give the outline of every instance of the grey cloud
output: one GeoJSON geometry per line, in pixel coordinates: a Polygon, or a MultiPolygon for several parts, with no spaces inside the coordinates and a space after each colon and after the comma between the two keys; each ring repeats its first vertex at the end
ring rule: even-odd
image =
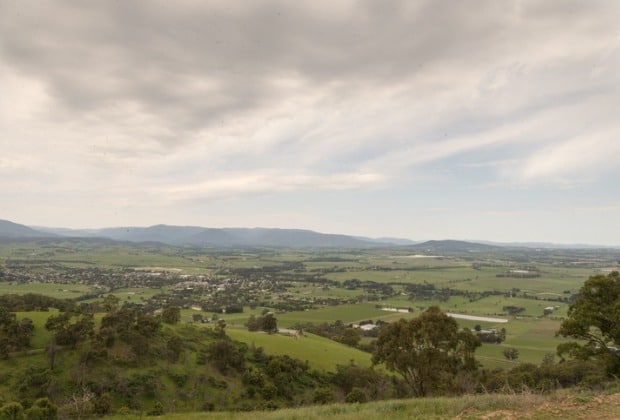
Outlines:
{"type": "Polygon", "coordinates": [[[4,3],[0,26],[0,54],[19,71],[45,81],[52,97],[66,108],[67,117],[94,112],[124,103],[134,103],[140,111],[155,118],[161,125],[161,138],[187,136],[238,115],[270,106],[289,93],[273,82],[282,77],[296,77],[308,89],[338,89],[340,95],[354,95],[359,91],[387,84],[408,83],[418,74],[432,72],[437,66],[454,68],[455,75],[472,67],[476,67],[542,40],[526,33],[537,27],[526,20],[550,20],[549,30],[581,23],[589,30],[592,20],[588,11],[595,10],[596,2],[579,7],[580,2],[554,2],[553,7],[545,8],[527,2],[519,11],[519,2],[483,1],[479,2],[395,1],[368,1],[338,4],[333,14],[328,4],[276,1],[234,3],[224,2],[84,2],[69,1],[4,3]]]}
{"type": "MultiPolygon", "coordinates": [[[[3,2],[0,17],[0,55],[14,70],[44,82],[52,99],[51,119],[90,126],[111,144],[98,146],[121,159],[131,152],[117,146],[124,141],[158,142],[168,147],[154,150],[162,154],[200,135],[200,142],[216,143],[241,120],[268,119],[279,112],[287,112],[292,118],[305,112],[301,109],[281,110],[290,100],[294,107],[301,103],[314,108],[310,116],[282,136],[283,146],[277,140],[249,152],[239,145],[235,161],[221,164],[236,167],[300,166],[301,156],[313,155],[312,168],[331,173],[350,170],[383,155],[405,155],[408,149],[401,143],[418,143],[441,142],[446,132],[448,139],[490,132],[498,125],[531,118],[561,104],[572,103],[604,91],[618,78],[588,79],[588,69],[602,46],[617,43],[614,7],[607,2],[525,1],[367,1],[334,3],[274,1],[238,2],[103,1],[3,2]],[[497,94],[476,83],[486,82],[486,76],[513,64],[517,73],[506,76],[508,86],[499,86],[497,94]],[[341,101],[352,112],[308,135],[307,125],[324,123],[341,101]],[[452,92],[461,89],[480,94],[479,101],[452,92]],[[376,115],[363,113],[374,101],[378,102],[376,115]],[[435,122],[431,120],[433,109],[440,115],[435,122]],[[293,99],[312,95],[306,102],[293,99]],[[276,150],[278,157],[267,157],[276,150]]],[[[242,142],[250,142],[253,127],[238,132],[242,142]]],[[[204,159],[201,155],[194,164],[199,168],[204,159]]]]}

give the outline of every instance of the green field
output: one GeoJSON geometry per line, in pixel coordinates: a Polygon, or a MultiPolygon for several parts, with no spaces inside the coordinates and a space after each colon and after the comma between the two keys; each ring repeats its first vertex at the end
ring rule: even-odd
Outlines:
{"type": "MultiPolygon", "coordinates": [[[[91,294],[103,296],[106,292],[105,276],[113,276],[123,282],[110,291],[123,303],[143,305],[162,295],[178,298],[179,290],[174,286],[188,277],[199,276],[207,284],[217,285],[226,281],[241,281],[263,282],[256,290],[222,292],[214,287],[189,296],[195,299],[182,310],[182,323],[192,322],[192,314],[200,313],[207,320],[215,314],[190,309],[204,301],[222,299],[233,302],[241,296],[248,296],[242,313],[224,313],[215,310],[217,317],[226,321],[230,334],[239,340],[260,345],[275,353],[296,355],[316,366],[333,366],[353,359],[360,363],[369,358],[366,354],[344,355],[352,349],[314,337],[296,341],[289,337],[250,334],[243,328],[250,315],[258,315],[264,310],[274,310],[280,328],[289,328],[302,323],[320,324],[341,321],[348,325],[368,320],[389,322],[414,316],[435,304],[447,312],[509,319],[507,324],[458,320],[461,327],[507,328],[507,340],[500,345],[485,345],[477,351],[482,365],[492,367],[513,365],[502,357],[502,348],[513,347],[519,350],[519,361],[538,363],[562,341],[554,335],[568,310],[570,296],[575,293],[587,278],[618,261],[618,254],[584,250],[574,251],[491,250],[478,253],[428,251],[428,256],[420,256],[425,251],[400,249],[354,250],[228,250],[188,249],[165,246],[136,246],[124,244],[61,240],[0,245],[0,269],[8,273],[26,276],[18,281],[0,278],[0,294],[40,293],[58,298],[76,299],[91,294]],[[438,290],[452,290],[447,296],[409,297],[407,285],[432,285],[438,290]],[[343,283],[350,280],[390,286],[388,295],[363,284],[357,288],[344,287],[343,283]],[[275,310],[276,305],[290,301],[305,302],[307,310],[275,310]],[[336,345],[333,350],[306,351],[300,342],[336,345]],[[509,277],[514,270],[536,273],[537,277],[529,278],[509,277]],[[385,312],[380,307],[413,308],[413,313],[385,312]],[[517,317],[508,315],[504,309],[509,306],[523,308],[517,317]],[[543,317],[543,309],[553,307],[553,313],[543,317]],[[251,310],[247,301],[256,302],[251,310]]],[[[35,320],[37,331],[32,347],[43,348],[50,337],[43,327],[47,313],[18,314],[35,320]]],[[[98,298],[89,296],[85,303],[95,302],[98,298]]]]}
{"type": "Polygon", "coordinates": [[[35,282],[31,283],[0,282],[0,294],[20,294],[35,293],[42,294],[58,298],[65,298],[69,299],[77,297],[85,293],[93,291],[93,288],[85,285],[77,284],[59,284],[35,282]]]}
{"type": "Polygon", "coordinates": [[[369,354],[322,337],[307,333],[297,338],[279,334],[270,335],[260,332],[249,332],[245,329],[230,328],[227,333],[233,339],[245,342],[256,347],[263,347],[266,353],[271,354],[287,355],[308,362],[311,368],[334,372],[337,365],[344,365],[353,364],[367,367],[371,365],[369,354]]]}

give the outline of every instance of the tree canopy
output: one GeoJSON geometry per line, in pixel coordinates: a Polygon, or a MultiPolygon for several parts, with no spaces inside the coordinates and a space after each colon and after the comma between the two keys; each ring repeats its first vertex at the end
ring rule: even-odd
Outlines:
{"type": "Polygon", "coordinates": [[[475,348],[481,345],[479,340],[470,330],[459,330],[457,323],[454,319],[448,316],[437,307],[433,306],[429,308],[419,316],[410,320],[402,319],[389,325],[382,330],[378,338],[376,351],[373,356],[373,364],[384,363],[388,369],[400,373],[409,385],[416,396],[423,396],[451,388],[453,380],[460,371],[467,370],[474,370],[478,367],[474,357],[475,348]]]}
{"type": "Polygon", "coordinates": [[[606,275],[600,275],[591,276],[582,286],[574,303],[569,307],[567,319],[563,321],[557,335],[583,340],[582,344],[574,342],[558,345],[558,354],[562,355],[566,353],[576,358],[585,359],[595,356],[605,360],[609,371],[615,373],[620,372],[620,314],[620,272],[614,271],[606,275]]]}

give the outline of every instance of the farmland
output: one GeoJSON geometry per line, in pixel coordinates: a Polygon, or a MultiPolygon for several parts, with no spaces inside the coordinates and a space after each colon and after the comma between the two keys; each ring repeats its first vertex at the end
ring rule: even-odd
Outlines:
{"type": "MultiPolygon", "coordinates": [[[[520,248],[442,249],[435,244],[428,250],[406,248],[351,250],[290,250],[286,249],[224,250],[182,248],[160,245],[143,246],[83,240],[46,240],[0,245],[0,293],[37,293],[84,302],[91,302],[106,294],[114,294],[123,302],[142,304],[172,301],[182,307],[198,307],[206,320],[215,314],[229,324],[231,330],[242,329],[248,317],[264,308],[276,311],[279,327],[291,328],[300,323],[327,323],[341,321],[347,324],[357,324],[364,321],[389,321],[413,316],[431,305],[437,305],[446,312],[509,319],[506,325],[477,321],[458,320],[463,327],[507,328],[506,340],[501,346],[486,345],[478,351],[483,364],[498,365],[504,363],[497,355],[502,345],[519,348],[522,361],[538,362],[548,352],[553,352],[558,341],[553,334],[566,314],[571,298],[588,277],[618,264],[619,252],[612,250],[557,250],[520,248]],[[410,308],[410,313],[399,313],[385,311],[385,307],[410,308]],[[518,313],[507,313],[509,307],[518,308],[518,313]],[[239,308],[227,314],[226,307],[239,308]],[[553,312],[545,313],[545,308],[553,308],[553,312]]],[[[190,322],[194,310],[183,310],[184,322],[190,322]]],[[[238,338],[247,341],[253,339],[238,333],[238,338]]]]}
{"type": "MultiPolygon", "coordinates": [[[[218,409],[246,408],[249,394],[257,407],[280,407],[311,402],[328,394],[331,401],[343,401],[350,389],[324,391],[326,384],[353,369],[370,369],[379,331],[399,319],[414,319],[433,306],[454,314],[459,327],[476,332],[484,343],[474,352],[481,367],[490,370],[499,369],[507,372],[526,362],[536,366],[559,361],[555,348],[566,340],[555,335],[577,293],[589,275],[604,274],[617,267],[620,254],[617,250],[564,250],[491,247],[467,244],[455,249],[450,242],[422,248],[401,247],[351,250],[253,249],[218,249],[177,247],[153,244],[143,245],[79,239],[10,242],[0,245],[0,297],[19,308],[19,295],[25,303],[34,294],[69,302],[77,308],[71,316],[88,324],[87,314],[91,313],[94,327],[106,332],[121,318],[109,309],[110,301],[134,317],[131,322],[161,322],[162,311],[175,307],[179,318],[143,343],[146,350],[131,348],[131,341],[122,342],[122,331],[112,335],[102,356],[87,345],[74,342],[59,352],[58,365],[69,373],[47,371],[60,383],[75,381],[74,375],[84,375],[84,359],[95,365],[90,375],[103,375],[108,364],[114,365],[115,379],[107,385],[112,395],[122,395],[126,381],[147,382],[148,388],[138,388],[140,407],[153,408],[155,401],[167,401],[165,410],[194,411],[198,402],[186,396],[206,386],[199,399],[201,405],[218,409]],[[239,355],[250,365],[243,374],[232,374],[210,362],[203,368],[209,350],[224,336],[233,340],[239,355]],[[274,382],[259,392],[252,381],[265,385],[271,360],[298,372],[287,385],[278,384],[279,374],[268,378],[274,382]],[[266,316],[274,316],[281,334],[250,330],[250,320],[266,316]],[[286,393],[299,386],[298,398],[286,393]],[[171,351],[167,342],[180,343],[171,351]]],[[[47,308],[24,308],[15,310],[16,321],[31,323],[34,332],[28,348],[10,353],[5,365],[4,391],[9,393],[11,381],[35,365],[42,369],[49,361],[55,335],[46,325],[49,317],[64,313],[54,306],[47,308]]],[[[397,385],[384,385],[380,399],[398,395],[397,385]]],[[[378,378],[389,373],[382,364],[367,371],[378,378]]],[[[117,396],[108,405],[117,407],[131,403],[117,396]]],[[[363,393],[381,393],[368,388],[363,393]]]]}

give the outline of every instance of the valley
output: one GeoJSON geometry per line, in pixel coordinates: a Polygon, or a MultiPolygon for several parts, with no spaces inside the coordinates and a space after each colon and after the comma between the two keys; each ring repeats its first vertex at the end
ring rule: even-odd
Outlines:
{"type": "MultiPolygon", "coordinates": [[[[30,320],[34,331],[28,348],[8,353],[4,376],[0,377],[0,393],[31,404],[35,395],[50,395],[60,403],[70,396],[86,398],[76,386],[87,386],[82,375],[103,376],[102,366],[127,368],[109,378],[106,387],[93,388],[90,409],[106,394],[106,413],[152,411],[160,407],[162,412],[275,408],[321,402],[315,393],[325,391],[326,401],[341,401],[351,392],[332,384],[332,378],[352,369],[367,369],[379,378],[393,375],[382,363],[373,367],[372,359],[381,329],[400,319],[414,319],[435,305],[454,318],[461,329],[469,329],[483,342],[474,354],[481,369],[491,372],[510,372],[524,365],[539,366],[563,361],[556,353],[557,346],[570,340],[555,336],[585,279],[617,268],[620,253],[613,249],[538,249],[494,246],[450,241],[374,248],[274,248],[218,249],[150,243],[137,244],[90,238],[46,238],[11,241],[0,245],[0,297],[11,304],[20,296],[44,295],[53,300],[48,309],[15,306],[15,320],[30,320]],[[93,356],[88,339],[59,347],[56,366],[49,371],[50,344],[55,334],[46,326],[50,316],[58,316],[68,309],[54,307],[54,302],[68,302],[83,316],[89,312],[96,332],[113,313],[104,305],[111,299],[117,307],[160,318],[167,307],[179,310],[175,322],[161,324],[150,353],[132,355],[118,329],[103,356],[93,356]],[[276,391],[265,395],[266,378],[253,387],[244,378],[250,371],[260,372],[263,355],[300,361],[306,385],[299,384],[296,395],[276,391]],[[206,355],[221,336],[233,341],[246,361],[243,370],[220,370],[206,355]],[[34,365],[46,376],[47,391],[14,393],[11,383],[34,365]],[[261,319],[268,314],[276,319],[278,332],[250,331],[249,319],[261,319]],[[148,381],[133,390],[134,403],[121,397],[122,382],[148,381]],[[176,336],[180,343],[177,356],[167,356],[164,343],[176,336]],[[178,374],[185,379],[174,382],[178,374]]],[[[399,394],[392,384],[380,392],[364,388],[364,398],[385,399],[399,394]]]]}

